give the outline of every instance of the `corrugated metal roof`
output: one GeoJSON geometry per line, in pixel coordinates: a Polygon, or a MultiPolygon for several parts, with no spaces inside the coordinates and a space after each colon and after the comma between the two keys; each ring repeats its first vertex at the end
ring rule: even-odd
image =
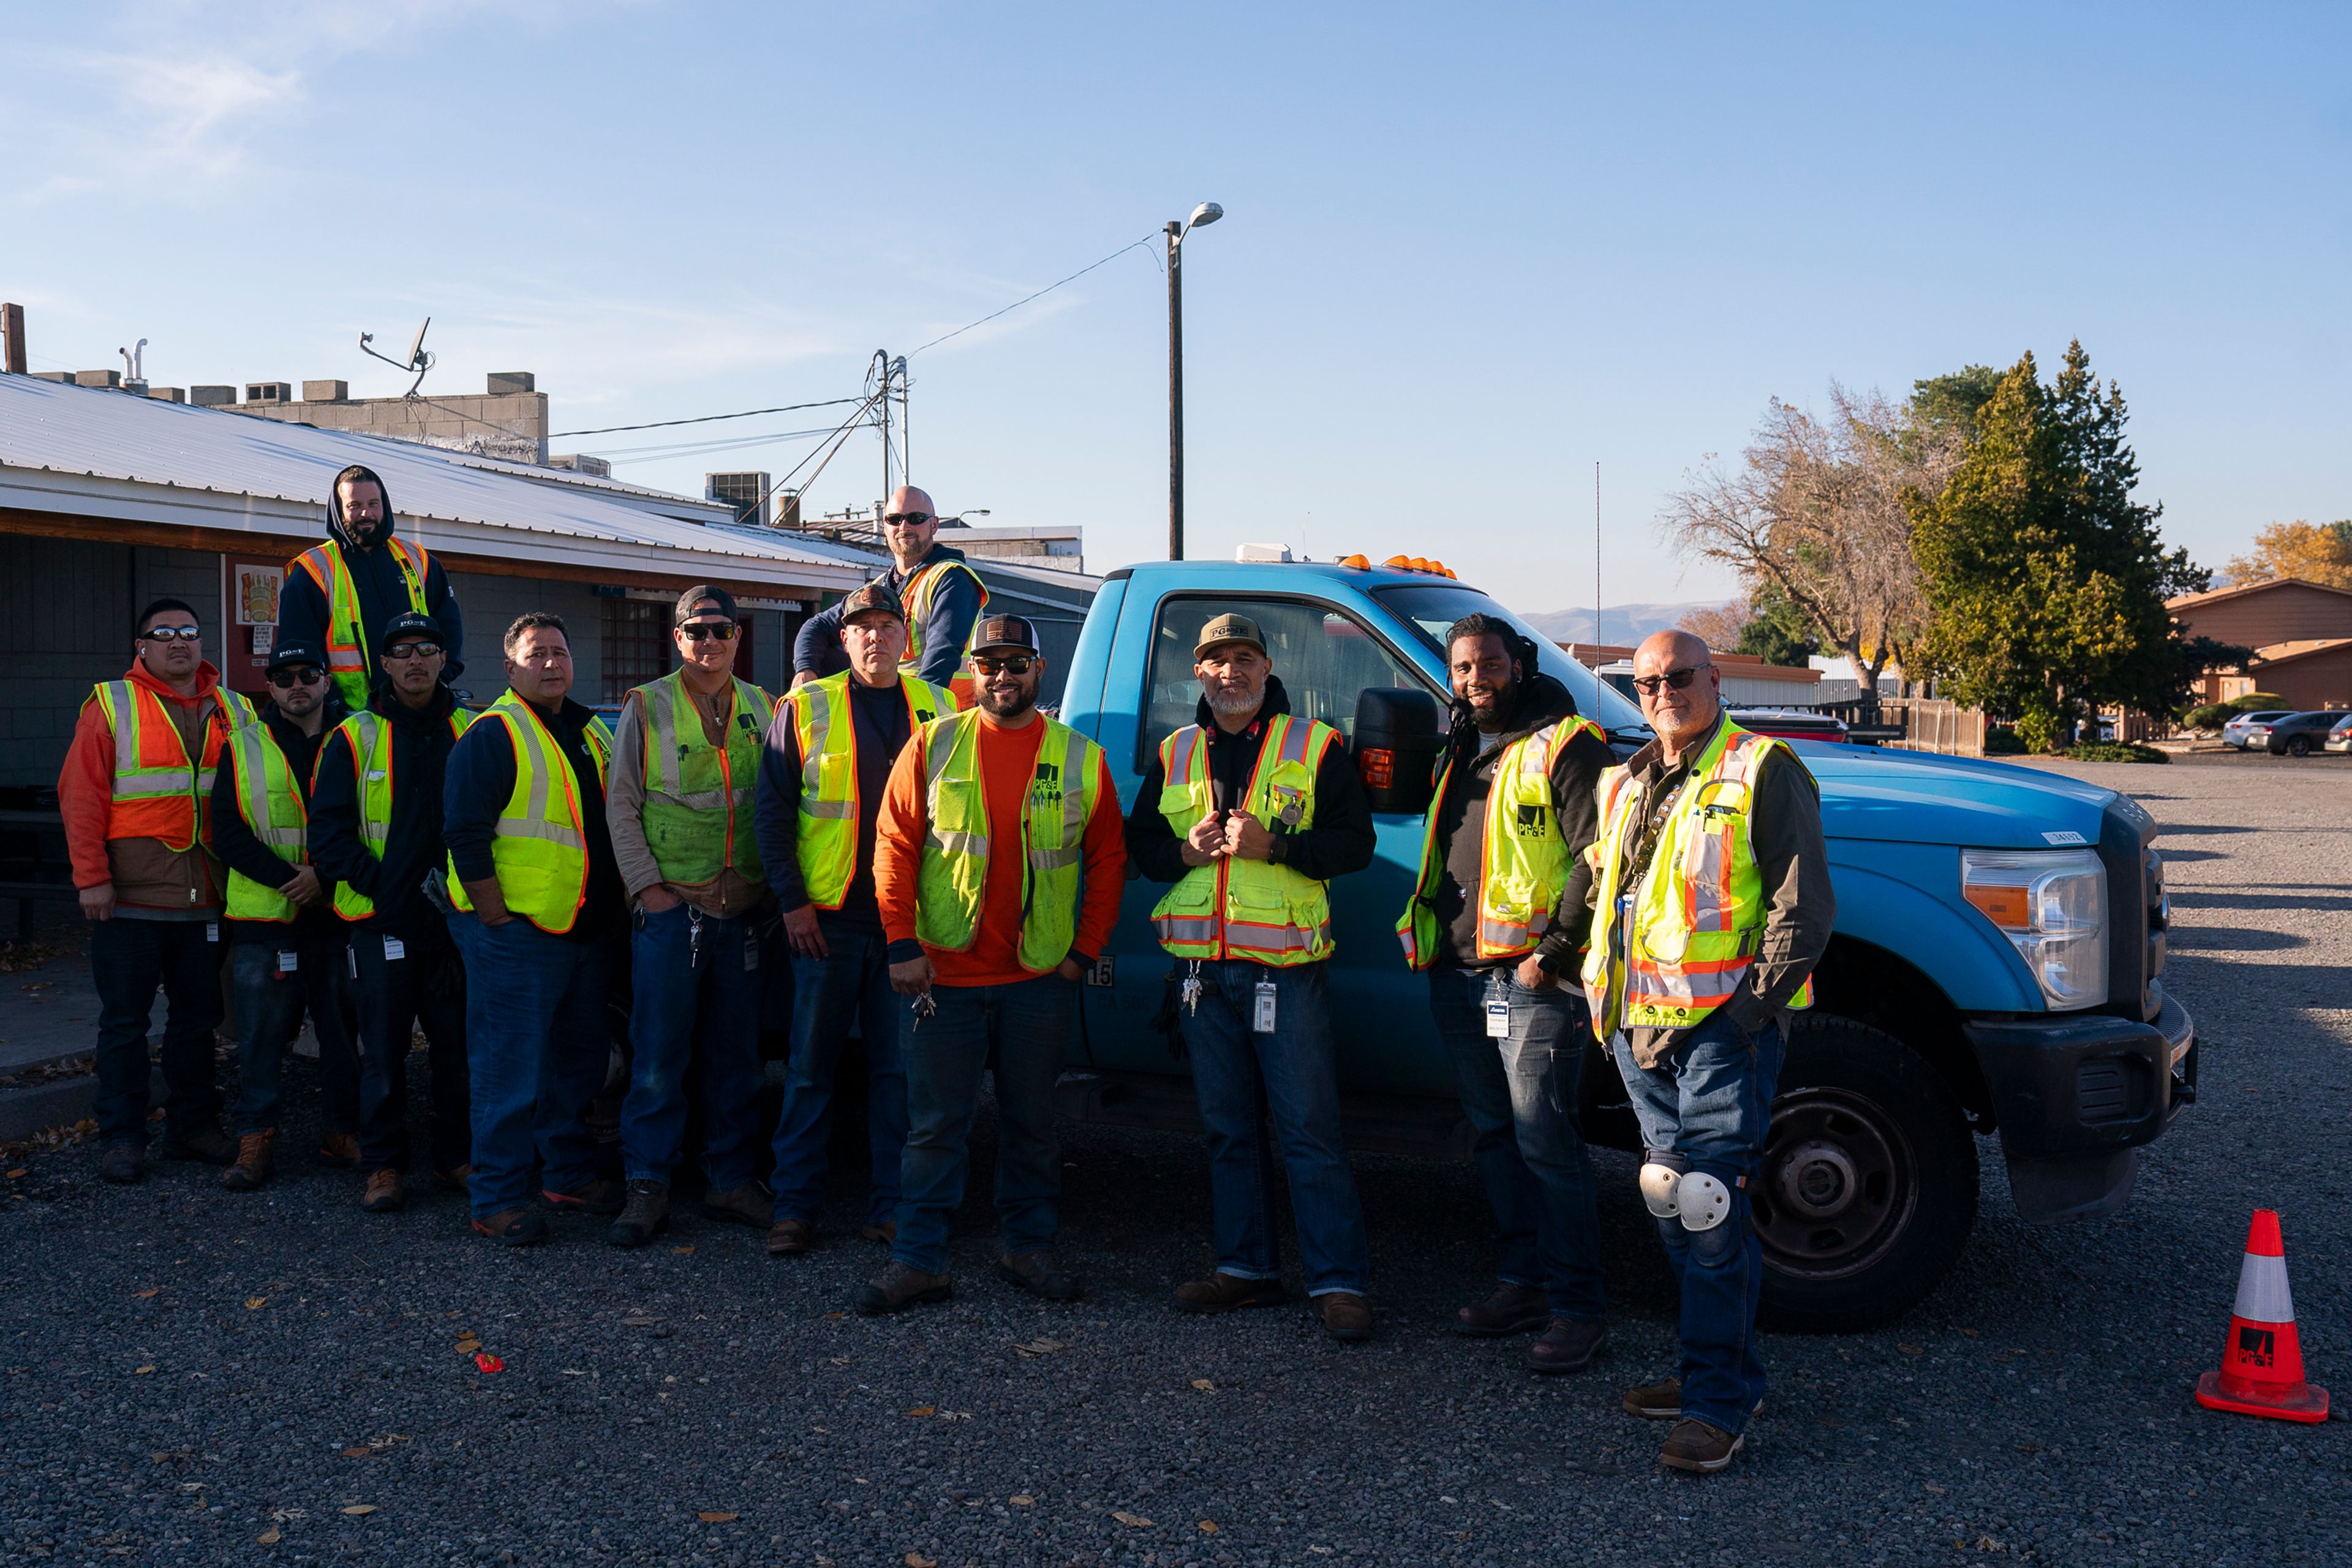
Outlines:
{"type": "MultiPolygon", "coordinates": [[[[693,574],[720,565],[747,577],[828,588],[853,586],[865,574],[831,552],[761,531],[688,522],[650,510],[646,490],[624,497],[595,480],[358,433],[329,430],[16,375],[0,374],[0,504],[113,516],[105,503],[135,487],[142,518],[303,533],[322,526],[328,487],[342,467],[362,462],[383,476],[404,530],[439,548],[640,564],[649,571],[693,574]]],[[[709,504],[680,496],[679,508],[703,513],[709,504]]]]}

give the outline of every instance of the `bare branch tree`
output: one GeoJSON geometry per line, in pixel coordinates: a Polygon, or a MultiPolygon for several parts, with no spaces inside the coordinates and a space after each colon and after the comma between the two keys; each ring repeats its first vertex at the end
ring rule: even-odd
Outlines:
{"type": "Polygon", "coordinates": [[[1849,658],[1870,689],[1890,663],[1903,665],[1926,620],[1911,547],[1906,493],[1940,494],[1961,453],[1958,435],[1916,421],[1876,393],[1858,397],[1833,384],[1827,419],[1774,398],[1760,428],[1735,468],[1711,457],[1670,500],[1660,520],[1661,531],[1682,554],[1730,565],[1751,592],[1769,585],[1792,602],[1819,633],[1824,647],[1849,658]]]}
{"type": "Polygon", "coordinates": [[[1704,605],[1685,613],[1678,623],[1678,628],[1695,634],[1715,653],[1736,651],[1744,629],[1754,617],[1750,606],[1743,600],[1728,605],[1704,605]]]}

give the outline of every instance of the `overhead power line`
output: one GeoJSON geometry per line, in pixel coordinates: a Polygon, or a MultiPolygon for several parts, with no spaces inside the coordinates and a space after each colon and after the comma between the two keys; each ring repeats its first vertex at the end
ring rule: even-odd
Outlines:
{"type": "Polygon", "coordinates": [[[549,436],[548,439],[566,439],[582,436],[631,431],[711,422],[825,406],[845,405],[864,401],[853,396],[716,415],[557,433],[549,436]]]}
{"type": "Polygon", "coordinates": [[[1096,262],[1000,310],[923,344],[908,353],[908,357],[950,340],[1036,300],[1096,269],[1130,250],[1151,244],[1160,237],[1156,231],[1118,249],[1096,262]]]}

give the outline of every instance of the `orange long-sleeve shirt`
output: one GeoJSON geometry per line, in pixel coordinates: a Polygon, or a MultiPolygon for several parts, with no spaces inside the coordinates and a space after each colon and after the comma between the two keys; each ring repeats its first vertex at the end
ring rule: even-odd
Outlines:
{"type": "MultiPolygon", "coordinates": [[[[928,826],[925,787],[916,744],[903,748],[892,770],[877,823],[875,872],[877,896],[885,932],[895,950],[916,941],[918,872],[928,826]]],[[[940,984],[971,986],[1015,983],[1041,974],[1019,963],[1023,858],[1017,850],[991,854],[978,933],[971,948],[960,953],[925,945],[940,984]]],[[[1100,953],[1116,922],[1126,877],[1120,805],[1105,761],[1098,764],[1096,803],[1082,835],[1083,893],[1071,951],[1087,960],[1100,953]]],[[[1022,844],[1023,818],[1045,726],[1042,721],[1007,731],[981,721],[977,746],[992,844],[1002,849],[1022,844]]]]}
{"type": "MultiPolygon", "coordinates": [[[[156,838],[107,838],[112,802],[115,740],[103,709],[93,696],[85,700],[57,784],[74,881],[78,889],[112,883],[119,904],[184,913],[219,907],[224,876],[205,845],[175,851],[156,838]]],[[[122,679],[156,695],[179,731],[184,748],[194,757],[205,749],[205,717],[219,689],[217,669],[208,661],[199,666],[195,693],[185,698],[135,662],[122,679]]]]}

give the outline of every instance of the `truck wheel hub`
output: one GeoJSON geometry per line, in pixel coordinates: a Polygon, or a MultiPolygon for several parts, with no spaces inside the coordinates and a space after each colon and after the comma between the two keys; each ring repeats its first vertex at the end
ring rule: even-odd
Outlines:
{"type": "Polygon", "coordinates": [[[1843,1149],[1832,1143],[1812,1141],[1790,1151],[1780,1168],[1779,1186],[1783,1202],[1805,1216],[1817,1220],[1831,1217],[1844,1208],[1853,1194],[1856,1185],[1854,1164],[1843,1149]]]}
{"type": "Polygon", "coordinates": [[[1784,1092],[1775,1102],[1760,1180],[1753,1190],[1754,1224],[1769,1268],[1800,1278],[1826,1280],[1859,1273],[1885,1257],[1901,1237],[1918,1202],[1916,1160],[1900,1126],[1885,1108],[1866,1095],[1830,1086],[1812,1086],[1784,1092]]]}

